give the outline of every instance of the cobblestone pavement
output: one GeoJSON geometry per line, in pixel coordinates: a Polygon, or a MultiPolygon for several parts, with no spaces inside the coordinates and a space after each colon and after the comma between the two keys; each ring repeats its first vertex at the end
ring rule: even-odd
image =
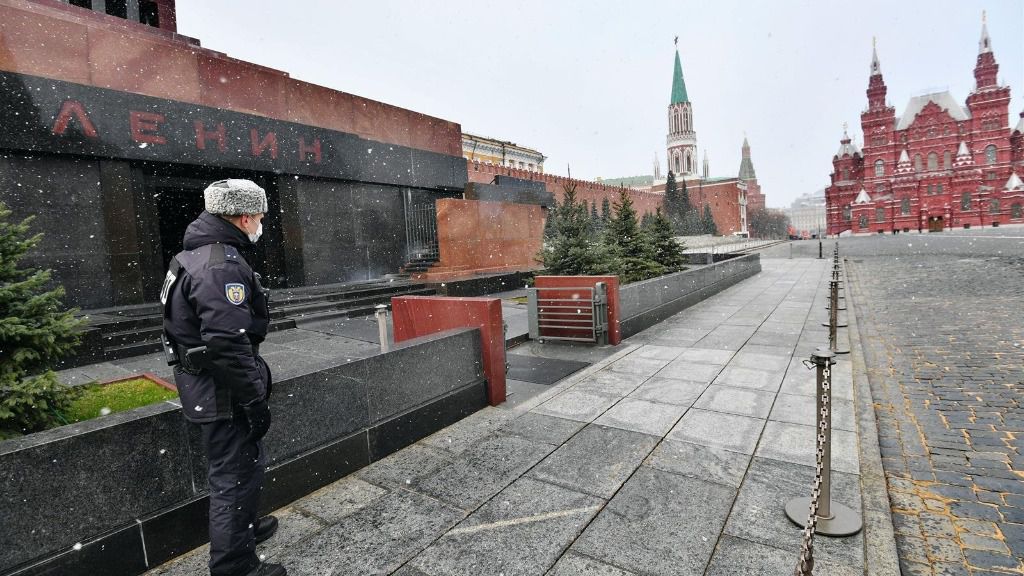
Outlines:
{"type": "MultiPolygon", "coordinates": [[[[268,558],[283,562],[293,576],[332,574],[393,574],[405,576],[496,575],[770,575],[793,573],[802,530],[786,519],[783,508],[788,499],[810,495],[814,470],[814,374],[800,363],[827,340],[824,304],[829,270],[824,260],[763,260],[764,271],[627,340],[614,354],[528,398],[485,409],[278,511],[282,530],[258,550],[268,558]]],[[[850,360],[841,360],[834,368],[833,500],[862,511],[859,407],[850,360]]],[[[866,534],[845,538],[818,538],[815,543],[816,573],[834,576],[864,575],[866,534]]],[[[202,547],[150,573],[171,576],[202,573],[208,552],[202,547]]]]}
{"type": "MultiPolygon", "coordinates": [[[[1024,574],[1024,456],[1021,452],[1024,430],[1024,228],[999,232],[892,236],[842,239],[839,250],[848,260],[852,294],[874,399],[879,435],[901,565],[906,575],[1024,574]]],[[[798,243],[797,256],[817,249],[817,242],[798,243]]],[[[826,255],[834,243],[826,240],[826,255]]]]}

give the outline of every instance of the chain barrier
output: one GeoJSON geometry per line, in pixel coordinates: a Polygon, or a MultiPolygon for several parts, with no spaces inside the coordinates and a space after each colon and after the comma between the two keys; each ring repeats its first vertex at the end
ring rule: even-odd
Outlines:
{"type": "Polygon", "coordinates": [[[830,493],[830,471],[825,468],[824,464],[827,442],[830,438],[829,425],[831,418],[830,406],[831,392],[831,365],[835,362],[828,356],[824,364],[816,363],[818,356],[812,356],[813,360],[804,362],[810,368],[817,364],[819,374],[819,393],[817,397],[819,407],[816,443],[816,460],[814,481],[811,493],[808,517],[803,533],[800,549],[800,556],[795,572],[795,576],[812,576],[814,562],[813,555],[813,544],[820,512],[823,517],[829,517],[830,493]],[[824,508],[820,504],[823,487],[826,495],[824,508]]]}
{"type": "Polygon", "coordinates": [[[817,534],[832,536],[850,536],[860,531],[862,524],[859,514],[846,506],[831,501],[831,439],[832,417],[831,408],[832,386],[832,369],[837,355],[849,352],[837,350],[840,268],[838,244],[834,251],[832,278],[829,283],[829,348],[818,348],[804,364],[809,369],[817,368],[816,381],[816,437],[814,478],[810,498],[800,497],[791,499],[785,506],[787,516],[795,523],[803,527],[799,558],[794,572],[795,576],[812,576],[814,567],[814,539],[817,534]],[[802,521],[806,510],[806,522],[802,521]]]}

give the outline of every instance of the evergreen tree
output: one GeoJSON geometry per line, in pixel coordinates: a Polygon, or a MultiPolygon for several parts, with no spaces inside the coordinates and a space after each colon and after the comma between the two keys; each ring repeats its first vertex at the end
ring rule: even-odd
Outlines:
{"type": "Polygon", "coordinates": [[[674,239],[674,231],[671,223],[659,208],[652,220],[650,236],[654,260],[666,268],[667,273],[684,269],[685,259],[683,253],[684,247],[674,239]]]}
{"type": "Polygon", "coordinates": [[[621,190],[619,200],[613,204],[613,215],[605,229],[604,237],[605,243],[612,250],[620,255],[639,255],[644,253],[646,249],[646,243],[637,219],[637,213],[629,196],[625,190],[621,190]]]}
{"type": "MultiPolygon", "coordinates": [[[[653,223],[652,220],[652,216],[649,212],[645,212],[641,218],[640,223],[641,228],[643,231],[647,231],[651,229],[653,223]]],[[[657,209],[660,211],[660,208],[657,209]]]]}
{"type": "Polygon", "coordinates": [[[606,227],[603,236],[604,242],[610,254],[614,256],[615,271],[619,276],[622,283],[630,283],[660,275],[665,272],[665,267],[653,260],[653,249],[648,235],[641,229],[637,219],[637,213],[627,192],[623,188],[620,192],[620,199],[613,204],[613,215],[606,227]]]}
{"type": "Polygon", "coordinates": [[[718,235],[717,226],[715,222],[709,205],[705,203],[703,217],[703,228],[705,234],[718,235]]]}
{"type": "Polygon", "coordinates": [[[544,229],[544,240],[547,241],[554,237],[555,221],[557,220],[560,208],[560,207],[556,196],[552,201],[551,205],[547,208],[544,229]]]}
{"type": "Polygon", "coordinates": [[[590,204],[590,217],[592,225],[593,230],[597,231],[601,229],[603,223],[598,213],[597,208],[596,201],[592,200],[590,204]]]}
{"type": "Polygon", "coordinates": [[[611,217],[610,203],[609,199],[606,195],[602,201],[600,214],[602,222],[602,227],[608,222],[611,217]]]}
{"type": "Polygon", "coordinates": [[[679,199],[677,185],[674,173],[670,170],[667,175],[665,193],[663,203],[665,215],[671,221],[675,220],[680,213],[679,199]]]}
{"type": "Polygon", "coordinates": [[[543,249],[541,256],[547,273],[557,275],[582,275],[606,273],[611,267],[607,253],[594,236],[592,223],[585,202],[576,201],[575,184],[564,185],[564,194],[562,202],[552,216],[552,236],[543,249]]]}
{"type": "Polygon", "coordinates": [[[50,288],[51,271],[19,266],[21,258],[41,241],[42,234],[28,235],[31,217],[17,223],[9,222],[12,212],[0,202],[0,437],[38,431],[46,428],[59,421],[59,412],[73,400],[75,394],[58,381],[51,367],[79,343],[79,330],[84,322],[74,319],[74,310],[65,310],[62,305],[63,287],[50,288]]]}

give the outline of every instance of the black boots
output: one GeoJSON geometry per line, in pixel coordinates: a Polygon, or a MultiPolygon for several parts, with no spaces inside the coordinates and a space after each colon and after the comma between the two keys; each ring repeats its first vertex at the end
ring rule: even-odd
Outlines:
{"type": "Polygon", "coordinates": [[[263,563],[261,562],[256,568],[249,572],[246,576],[287,576],[287,571],[281,564],[263,563]]]}
{"type": "Polygon", "coordinates": [[[278,528],[278,522],[277,518],[271,515],[269,515],[258,519],[254,530],[255,534],[255,540],[256,544],[260,544],[273,536],[276,532],[278,528]]]}

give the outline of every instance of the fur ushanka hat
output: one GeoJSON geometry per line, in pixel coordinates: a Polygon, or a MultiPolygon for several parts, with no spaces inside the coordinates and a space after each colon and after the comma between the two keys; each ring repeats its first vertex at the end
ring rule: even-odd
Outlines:
{"type": "Polygon", "coordinates": [[[268,211],[268,206],[265,191],[253,181],[244,179],[227,179],[212,183],[204,191],[205,208],[207,212],[217,215],[248,215],[264,213],[268,211]]]}

